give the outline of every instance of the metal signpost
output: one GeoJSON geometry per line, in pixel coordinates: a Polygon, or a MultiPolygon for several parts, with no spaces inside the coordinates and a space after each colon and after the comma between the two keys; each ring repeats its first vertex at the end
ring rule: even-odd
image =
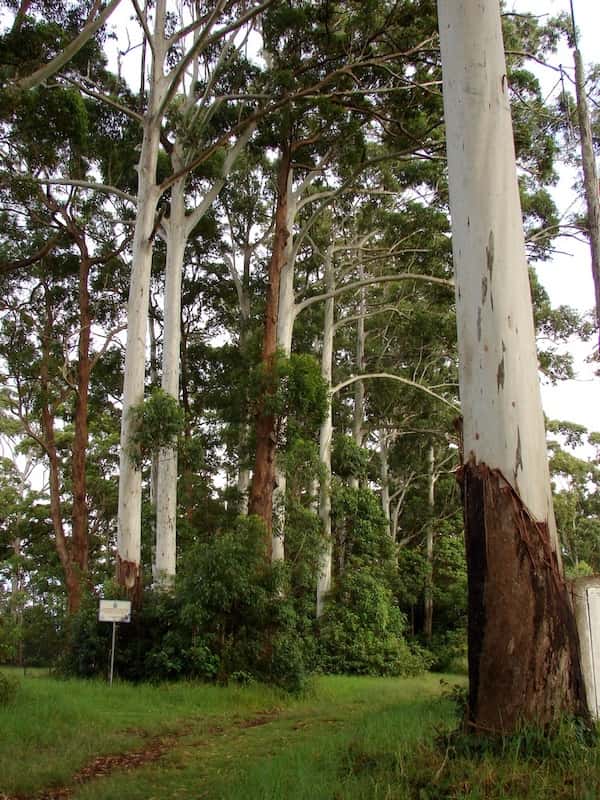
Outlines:
{"type": "Polygon", "coordinates": [[[99,621],[112,622],[113,627],[112,632],[112,641],[110,663],[110,678],[109,680],[111,687],[113,682],[115,645],[116,643],[116,627],[118,623],[129,623],[131,618],[131,601],[107,600],[100,600],[99,613],[99,621]]]}

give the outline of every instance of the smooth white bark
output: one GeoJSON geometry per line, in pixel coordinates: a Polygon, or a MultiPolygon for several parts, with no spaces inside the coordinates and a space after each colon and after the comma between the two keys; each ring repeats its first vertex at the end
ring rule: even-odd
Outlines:
{"type": "MultiPolygon", "coordinates": [[[[185,195],[185,181],[182,177],[173,186],[171,192],[171,205],[168,226],[164,300],[164,332],[161,389],[178,401],[179,393],[181,322],[181,288],[186,238],[184,233],[186,222],[185,195]]],[[[159,453],[156,507],[156,544],[154,572],[157,583],[168,587],[176,573],[177,458],[177,443],[173,441],[172,446],[161,448],[159,453]]]]}
{"type": "Polygon", "coordinates": [[[432,633],[433,611],[433,566],[434,544],[434,520],[435,498],[435,488],[437,477],[435,470],[435,449],[432,443],[428,451],[428,505],[429,517],[426,530],[426,555],[429,572],[427,576],[425,591],[424,608],[424,633],[427,640],[431,639],[432,633]]]}
{"type": "MultiPolygon", "coordinates": [[[[359,292],[359,315],[357,320],[356,341],[356,358],[355,365],[357,374],[363,374],[366,370],[365,344],[366,340],[365,324],[366,304],[366,289],[362,286],[359,292]]],[[[354,405],[352,431],[353,440],[358,447],[362,447],[364,434],[365,400],[365,387],[362,380],[357,380],[354,389],[354,405]]],[[[358,273],[360,282],[365,279],[364,268],[361,262],[358,273]]]]}
{"type": "Polygon", "coordinates": [[[166,89],[163,68],[166,51],[164,35],[165,0],[157,0],[153,41],[152,81],[149,94],[148,109],[144,118],[143,133],[138,171],[137,211],[132,248],[132,261],[130,287],[127,315],[128,322],[124,377],[120,453],[117,546],[118,562],[131,565],[127,572],[127,589],[133,589],[140,569],[141,547],[141,510],[142,476],[132,457],[132,436],[135,430],[131,410],[143,401],[146,357],[146,338],[149,292],[152,258],[152,235],[159,192],[156,180],[156,171],[160,139],[160,118],[157,113],[166,89]]]}
{"type": "MultiPolygon", "coordinates": [[[[235,164],[236,159],[247,143],[255,128],[255,124],[249,124],[230,149],[224,161],[221,173],[196,207],[188,213],[185,204],[186,184],[185,176],[180,178],[172,185],[169,219],[165,221],[167,247],[164,310],[164,334],[161,388],[174,399],[179,399],[181,328],[181,288],[186,244],[194,229],[213,204],[235,164]]],[[[177,442],[170,447],[162,448],[159,455],[156,512],[156,546],[154,572],[157,582],[166,586],[171,584],[176,572],[176,555],[177,477],[178,471],[177,442]]],[[[179,138],[173,147],[172,164],[175,173],[182,172],[186,158],[179,138]]],[[[187,96],[186,106],[189,110],[193,101],[193,94],[187,96]]]]}
{"type": "MultiPolygon", "coordinates": [[[[295,316],[294,274],[295,262],[293,250],[293,238],[291,234],[287,239],[285,263],[281,271],[277,325],[277,346],[284,356],[289,358],[291,354],[295,316]]],[[[280,459],[276,458],[275,469],[275,487],[273,493],[273,525],[272,548],[272,562],[283,561],[285,557],[285,543],[284,539],[285,517],[285,499],[287,482],[285,468],[280,459]]],[[[296,213],[296,202],[292,187],[294,171],[290,170],[287,189],[288,195],[288,229],[291,233],[296,213]]]]}
{"type": "Polygon", "coordinates": [[[575,75],[575,80],[582,163],[587,211],[587,223],[590,246],[591,263],[595,294],[596,320],[599,326],[600,337],[600,195],[589,109],[585,85],[585,77],[581,53],[577,47],[574,51],[575,75]]]}
{"type": "Polygon", "coordinates": [[[498,0],[439,0],[438,9],[443,71],[443,91],[446,125],[456,291],[462,413],[464,418],[464,458],[500,471],[536,519],[554,527],[543,418],[537,369],[538,365],[515,160],[507,78],[498,0]]]}
{"type": "Polygon", "coordinates": [[[385,431],[380,431],[379,436],[380,477],[381,485],[381,504],[386,522],[386,531],[389,536],[391,534],[390,488],[389,485],[389,470],[388,447],[388,437],[385,431]]]}
{"type": "MultiPolygon", "coordinates": [[[[317,582],[316,611],[317,619],[323,614],[325,596],[331,591],[332,579],[332,560],[333,550],[331,516],[331,452],[333,428],[331,397],[329,397],[326,415],[320,427],[319,450],[322,473],[319,497],[319,513],[325,545],[319,560],[319,570],[317,582]]],[[[321,363],[321,376],[331,390],[332,383],[333,363],[335,301],[333,295],[325,301],[323,340],[321,363]]],[[[325,265],[325,279],[327,291],[335,289],[335,280],[333,262],[333,246],[330,246],[326,254],[325,265]]]]}

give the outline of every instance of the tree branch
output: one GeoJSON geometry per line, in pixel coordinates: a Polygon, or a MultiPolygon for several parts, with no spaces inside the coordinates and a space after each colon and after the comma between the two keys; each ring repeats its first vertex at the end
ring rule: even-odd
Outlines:
{"type": "Polygon", "coordinates": [[[330,298],[335,297],[347,291],[352,291],[373,284],[406,280],[414,280],[421,281],[443,286],[450,288],[454,288],[454,281],[450,279],[439,278],[418,273],[412,273],[405,272],[392,275],[375,276],[359,280],[352,283],[340,286],[331,291],[309,297],[295,304],[295,310],[296,316],[308,307],[314,304],[330,298]]]}
{"type": "Polygon", "coordinates": [[[61,236],[56,236],[51,239],[41,248],[37,252],[30,256],[19,260],[7,262],[0,262],[0,273],[5,274],[22,269],[23,269],[36,263],[48,255],[60,240],[61,236]]]}
{"type": "Polygon", "coordinates": [[[32,176],[19,176],[19,177],[32,180],[43,185],[49,185],[66,186],[89,189],[106,194],[111,194],[128,201],[137,206],[137,198],[111,185],[76,179],[67,178],[57,179],[48,179],[36,178],[32,176]]]}
{"type": "Polygon", "coordinates": [[[369,373],[353,376],[339,383],[331,389],[331,395],[335,394],[344,388],[360,380],[365,380],[378,378],[394,380],[422,391],[456,411],[460,411],[460,406],[448,400],[435,392],[428,387],[406,378],[389,373],[382,372],[380,373],[369,373]]]}
{"type": "Polygon", "coordinates": [[[127,107],[108,95],[102,93],[90,88],[83,83],[72,78],[67,77],[67,82],[76,87],[83,93],[108,105],[142,125],[144,122],[143,116],[134,110],[127,107]]]}
{"type": "Polygon", "coordinates": [[[76,38],[52,59],[27,77],[18,80],[14,83],[19,89],[27,90],[37,86],[45,81],[65,66],[89,41],[106,21],[118,5],[121,0],[111,0],[104,9],[92,20],[86,24],[76,38]]]}

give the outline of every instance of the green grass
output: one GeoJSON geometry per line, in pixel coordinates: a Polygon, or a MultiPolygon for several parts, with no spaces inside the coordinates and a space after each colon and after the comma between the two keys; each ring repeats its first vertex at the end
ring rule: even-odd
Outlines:
{"type": "Polygon", "coordinates": [[[440,676],[428,675],[419,678],[395,679],[320,677],[303,697],[293,698],[260,686],[220,688],[188,683],[159,686],[108,685],[99,682],[61,681],[46,677],[25,677],[15,704],[0,711],[0,795],[28,797],[51,787],[71,786],[73,800],[202,800],[452,800],[465,797],[474,800],[583,800],[600,797],[600,748],[573,725],[566,725],[551,739],[530,731],[503,741],[488,742],[450,733],[456,726],[454,703],[441,693],[440,676]],[[145,750],[153,736],[172,734],[160,758],[127,771],[118,769],[83,783],[74,782],[75,773],[101,754],[145,750]]]}
{"type": "Polygon", "coordinates": [[[147,743],[148,736],[173,732],[189,724],[197,728],[213,719],[231,716],[242,709],[248,715],[265,708],[275,708],[280,701],[281,695],[263,687],[235,688],[230,689],[185,683],[156,686],[145,685],[137,686],[115,683],[112,688],[100,681],[59,680],[48,677],[21,677],[21,686],[13,703],[0,710],[0,793],[27,794],[51,786],[66,784],[74,773],[99,755],[136,749],[147,743]]]}

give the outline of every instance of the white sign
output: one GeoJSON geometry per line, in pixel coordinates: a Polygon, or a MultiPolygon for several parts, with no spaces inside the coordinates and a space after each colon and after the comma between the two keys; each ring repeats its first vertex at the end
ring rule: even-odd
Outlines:
{"type": "Polygon", "coordinates": [[[131,601],[107,600],[100,600],[99,615],[99,621],[118,623],[126,623],[130,622],[131,610],[131,601]]]}

